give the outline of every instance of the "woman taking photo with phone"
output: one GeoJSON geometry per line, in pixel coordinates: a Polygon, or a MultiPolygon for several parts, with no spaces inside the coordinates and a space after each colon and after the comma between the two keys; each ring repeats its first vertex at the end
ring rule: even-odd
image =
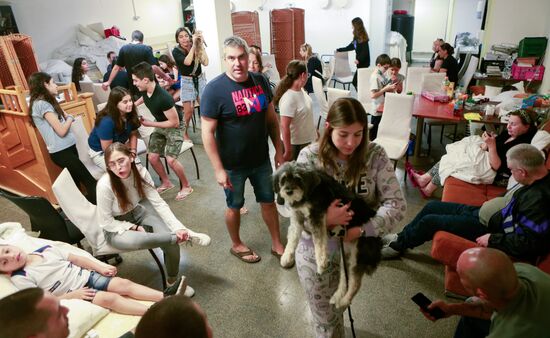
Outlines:
{"type": "MultiPolygon", "coordinates": [[[[131,153],[129,148],[121,143],[115,142],[108,146],[105,151],[105,164],[108,169],[106,174],[98,181],[97,189],[98,201],[99,226],[103,229],[107,243],[113,247],[122,250],[129,250],[150,249],[160,247],[164,253],[168,284],[172,284],[176,282],[179,273],[180,253],[180,245],[184,244],[189,241],[194,244],[205,246],[209,245],[211,240],[208,235],[195,232],[185,227],[175,216],[156,190],[150,174],[143,166],[137,167],[134,160],[135,156],[131,153]]],[[[185,294],[190,296],[195,292],[191,289],[185,294]]]]}
{"type": "Polygon", "coordinates": [[[96,181],[84,165],[79,158],[76,146],[76,140],[70,129],[75,117],[64,112],[56,99],[57,91],[57,86],[49,74],[42,72],[33,73],[29,78],[30,96],[29,106],[33,124],[36,126],[43,138],[51,158],[53,162],[62,168],[67,168],[76,184],[82,184],[86,189],[86,196],[89,201],[94,204],[96,203],[96,181]]]}
{"type": "Polygon", "coordinates": [[[293,60],[288,65],[286,69],[286,74],[277,86],[274,98],[274,105],[279,107],[280,115],[281,132],[284,148],[284,152],[283,157],[285,161],[296,160],[301,149],[308,145],[316,139],[316,131],[313,119],[312,101],[308,94],[303,89],[308,79],[308,75],[306,65],[304,61],[293,60]]]}
{"type": "Polygon", "coordinates": [[[104,156],[104,152],[107,147],[114,142],[119,142],[124,144],[128,143],[131,152],[136,155],[138,132],[140,125],[138,115],[129,90],[121,87],[114,87],[111,91],[105,108],[100,111],[97,116],[94,127],[91,132],[88,139],[88,144],[90,148],[89,153],[91,159],[96,165],[106,171],[104,156]]]}
{"type": "MultiPolygon", "coordinates": [[[[361,227],[353,227],[346,232],[344,241],[352,241],[362,236],[366,237],[373,236],[381,237],[389,232],[404,218],[406,203],[402,193],[391,162],[381,146],[368,141],[368,120],[366,112],[360,102],[352,98],[342,98],[335,101],[329,110],[324,134],[319,141],[305,148],[300,152],[297,162],[323,169],[330,175],[360,195],[371,206],[376,210],[376,215],[361,227]]],[[[315,337],[344,338],[343,309],[338,309],[328,302],[338,287],[340,263],[339,240],[336,236],[329,239],[328,248],[329,263],[327,269],[321,275],[317,274],[314,246],[310,234],[303,232],[296,251],[296,265],[302,287],[304,288],[313,319],[315,337]]],[[[339,225],[346,226],[353,216],[348,204],[342,206],[339,200],[335,200],[327,210],[326,223],[329,229],[339,225]]]]}
{"type": "Polygon", "coordinates": [[[207,66],[209,62],[208,57],[204,48],[204,43],[201,31],[198,31],[193,34],[185,27],[179,27],[175,34],[177,45],[172,52],[178,71],[181,76],[181,88],[180,99],[183,103],[185,128],[184,135],[184,141],[191,141],[187,130],[193,113],[194,106],[194,101],[201,96],[206,84],[206,78],[202,72],[201,65],[207,66]]]}

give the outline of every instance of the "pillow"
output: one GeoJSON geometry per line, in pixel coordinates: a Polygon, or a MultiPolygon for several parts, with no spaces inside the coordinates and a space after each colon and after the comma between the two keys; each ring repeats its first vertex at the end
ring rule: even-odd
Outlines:
{"type": "Polygon", "coordinates": [[[100,35],[103,40],[105,38],[104,27],[102,23],[100,22],[96,22],[98,23],[94,23],[87,25],[87,27],[100,35]]]}
{"type": "Polygon", "coordinates": [[[490,99],[491,99],[501,93],[502,89],[502,87],[488,86],[487,84],[485,87],[485,91],[484,96],[489,98],[490,99]]]}
{"type": "Polygon", "coordinates": [[[61,304],[69,309],[68,315],[69,329],[70,333],[69,338],[75,337],[76,338],[82,337],[99,321],[109,313],[109,310],[96,305],[90,302],[79,299],[61,299],[61,304]]]}
{"type": "Polygon", "coordinates": [[[521,93],[525,93],[524,85],[523,81],[519,81],[519,82],[512,84],[511,85],[518,89],[519,92],[521,93]]]}
{"type": "Polygon", "coordinates": [[[544,130],[538,130],[531,141],[531,144],[537,148],[538,150],[542,150],[546,148],[546,147],[550,145],[550,133],[544,130]]]}
{"type": "Polygon", "coordinates": [[[85,34],[79,31],[77,31],[77,41],[80,46],[94,46],[96,43],[97,42],[85,34]]]}
{"type": "Polygon", "coordinates": [[[4,298],[5,297],[18,291],[18,290],[15,286],[11,281],[11,278],[7,275],[2,273],[1,275],[0,273],[0,299],[4,298]]]}
{"type": "Polygon", "coordinates": [[[103,40],[103,37],[98,33],[88,27],[82,26],[84,25],[79,24],[78,27],[79,31],[92,39],[96,42],[103,40]]]}

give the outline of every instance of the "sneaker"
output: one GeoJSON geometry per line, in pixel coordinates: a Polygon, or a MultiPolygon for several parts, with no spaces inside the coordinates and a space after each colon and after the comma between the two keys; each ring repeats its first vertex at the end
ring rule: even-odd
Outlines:
{"type": "Polygon", "coordinates": [[[182,288],[187,285],[186,284],[184,278],[185,277],[180,276],[173,284],[168,286],[163,292],[165,297],[171,296],[180,293],[182,288]]]}
{"type": "Polygon", "coordinates": [[[394,249],[388,245],[382,248],[381,253],[382,259],[388,259],[397,258],[397,257],[401,256],[402,252],[394,249]]]}
{"type": "Polygon", "coordinates": [[[184,295],[190,298],[194,296],[195,295],[195,291],[191,286],[187,285],[185,291],[183,292],[183,296],[184,295]]]}
{"type": "Polygon", "coordinates": [[[392,242],[396,241],[398,237],[399,236],[395,233],[391,233],[393,234],[389,234],[382,237],[382,243],[384,247],[386,247],[392,242]]]}
{"type": "Polygon", "coordinates": [[[211,239],[208,235],[201,233],[195,232],[189,229],[187,229],[187,230],[189,237],[187,241],[185,242],[179,243],[181,244],[186,243],[190,241],[193,245],[194,244],[202,246],[207,246],[211,243],[211,239]]]}

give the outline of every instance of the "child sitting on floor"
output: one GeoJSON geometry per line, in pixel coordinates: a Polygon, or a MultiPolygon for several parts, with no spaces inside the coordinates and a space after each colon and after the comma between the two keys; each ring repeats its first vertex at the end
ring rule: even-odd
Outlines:
{"type": "Polygon", "coordinates": [[[181,277],[172,286],[161,292],[119,277],[115,277],[117,271],[116,267],[82,256],[71,254],[54,247],[47,245],[28,254],[18,247],[10,245],[0,245],[0,272],[9,274],[14,285],[19,289],[38,287],[62,299],[82,299],[123,314],[136,315],[143,315],[150,307],[135,300],[160,301],[165,296],[172,295],[186,289],[186,284],[181,277]],[[134,299],[129,299],[121,296],[127,296],[134,299]]]}

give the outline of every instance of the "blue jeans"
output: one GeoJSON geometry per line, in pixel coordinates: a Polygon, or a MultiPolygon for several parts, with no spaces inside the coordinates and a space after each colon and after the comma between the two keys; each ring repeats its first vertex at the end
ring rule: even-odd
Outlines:
{"type": "Polygon", "coordinates": [[[244,190],[246,179],[248,178],[254,190],[256,201],[260,203],[270,203],[274,202],[274,193],[272,183],[272,169],[270,161],[268,160],[261,165],[255,168],[244,169],[226,170],[228,176],[233,187],[233,189],[224,189],[227,207],[233,209],[240,209],[244,204],[244,190]]]}
{"type": "Polygon", "coordinates": [[[90,275],[90,276],[86,285],[84,286],[100,291],[107,291],[108,286],[112,278],[113,277],[108,277],[104,276],[97,272],[91,270],[90,275]]]}
{"type": "Polygon", "coordinates": [[[389,246],[396,250],[402,251],[408,248],[413,248],[431,240],[437,231],[443,230],[473,241],[478,237],[488,233],[488,228],[479,222],[479,207],[468,206],[461,204],[436,201],[430,201],[417,215],[398,235],[398,239],[389,246]]]}

